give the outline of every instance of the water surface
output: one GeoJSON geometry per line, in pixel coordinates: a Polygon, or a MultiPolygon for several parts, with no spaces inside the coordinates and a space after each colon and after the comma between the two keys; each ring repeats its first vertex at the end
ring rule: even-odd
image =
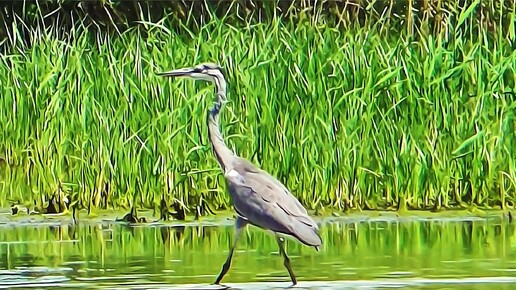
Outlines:
{"type": "MultiPolygon", "coordinates": [[[[413,289],[511,289],[516,280],[516,237],[514,224],[498,216],[489,218],[417,219],[377,218],[347,218],[319,220],[324,244],[318,252],[293,240],[287,240],[286,247],[299,282],[297,287],[309,289],[380,289],[392,288],[413,289]]],[[[35,220],[14,223],[0,220],[0,287],[71,288],[138,289],[209,289],[226,258],[233,235],[232,220],[225,219],[180,225],[176,223],[131,225],[106,221],[84,222],[74,225],[65,219],[45,221],[35,220]]],[[[225,285],[240,289],[282,289],[291,285],[273,236],[269,233],[254,227],[248,227],[238,245],[231,269],[222,281],[225,285]]]]}

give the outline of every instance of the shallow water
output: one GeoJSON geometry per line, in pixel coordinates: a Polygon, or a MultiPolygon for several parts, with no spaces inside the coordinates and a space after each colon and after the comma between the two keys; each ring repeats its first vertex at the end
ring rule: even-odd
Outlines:
{"type": "MultiPolygon", "coordinates": [[[[67,220],[59,220],[12,222],[0,221],[0,287],[43,288],[78,288],[131,289],[214,289],[213,282],[226,258],[233,233],[232,220],[223,219],[182,225],[157,223],[137,226],[105,221],[83,222],[75,226],[67,220]]],[[[516,281],[516,234],[514,225],[499,217],[485,218],[460,218],[444,219],[348,218],[319,220],[324,243],[319,252],[288,239],[287,250],[299,282],[296,288],[315,289],[385,289],[390,288],[421,289],[512,289],[516,281]]],[[[271,234],[249,226],[238,245],[231,268],[223,281],[225,285],[240,289],[282,289],[290,286],[289,278],[278,252],[277,244],[271,234]]]]}

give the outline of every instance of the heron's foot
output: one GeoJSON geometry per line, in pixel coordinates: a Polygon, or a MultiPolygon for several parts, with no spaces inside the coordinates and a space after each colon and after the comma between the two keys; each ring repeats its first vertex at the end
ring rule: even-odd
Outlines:
{"type": "Polygon", "coordinates": [[[229,289],[232,287],[225,285],[221,284],[217,282],[212,283],[211,285],[220,287],[217,289],[229,289]]]}

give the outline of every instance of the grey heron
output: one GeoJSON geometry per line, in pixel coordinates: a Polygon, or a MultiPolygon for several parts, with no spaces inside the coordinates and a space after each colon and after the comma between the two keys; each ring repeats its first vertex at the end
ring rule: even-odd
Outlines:
{"type": "Polygon", "coordinates": [[[156,75],[174,77],[187,77],[197,80],[211,81],[215,85],[216,100],[207,115],[207,123],[209,136],[214,154],[223,171],[233,206],[237,214],[235,229],[234,240],[230,248],[229,254],[214,284],[219,284],[222,279],[229,269],[235,248],[245,226],[249,224],[274,232],[275,237],[279,247],[279,251],[284,260],[284,265],[288,272],[293,284],[297,284],[296,278],[291,266],[290,260],[284,248],[284,239],[282,235],[292,236],[307,246],[313,246],[318,251],[323,241],[318,233],[319,228],[302,205],[280,181],[265,171],[233,153],[225,144],[219,126],[219,114],[227,100],[226,95],[226,81],[220,66],[213,63],[203,63],[191,68],[184,68],[158,73],[156,75]]]}

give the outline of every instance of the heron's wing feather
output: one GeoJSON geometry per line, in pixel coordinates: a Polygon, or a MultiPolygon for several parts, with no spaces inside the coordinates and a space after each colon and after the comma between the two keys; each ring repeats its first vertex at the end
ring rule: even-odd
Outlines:
{"type": "Polygon", "coordinates": [[[275,204],[274,210],[282,210],[288,215],[296,217],[298,221],[302,222],[308,226],[318,229],[317,225],[308,215],[307,211],[301,204],[281,182],[266,172],[255,167],[246,160],[244,160],[245,164],[238,171],[240,176],[237,178],[230,178],[235,185],[248,187],[258,196],[259,196],[263,203],[275,204]]]}
{"type": "Polygon", "coordinates": [[[320,237],[317,232],[318,228],[317,224],[306,214],[306,211],[287,189],[286,191],[283,186],[278,186],[275,180],[270,178],[266,175],[250,172],[241,171],[242,175],[235,170],[229,172],[225,175],[229,191],[233,199],[233,204],[237,212],[240,216],[254,225],[274,231],[292,235],[296,237],[305,244],[315,246],[319,246],[322,242],[320,237]]]}

